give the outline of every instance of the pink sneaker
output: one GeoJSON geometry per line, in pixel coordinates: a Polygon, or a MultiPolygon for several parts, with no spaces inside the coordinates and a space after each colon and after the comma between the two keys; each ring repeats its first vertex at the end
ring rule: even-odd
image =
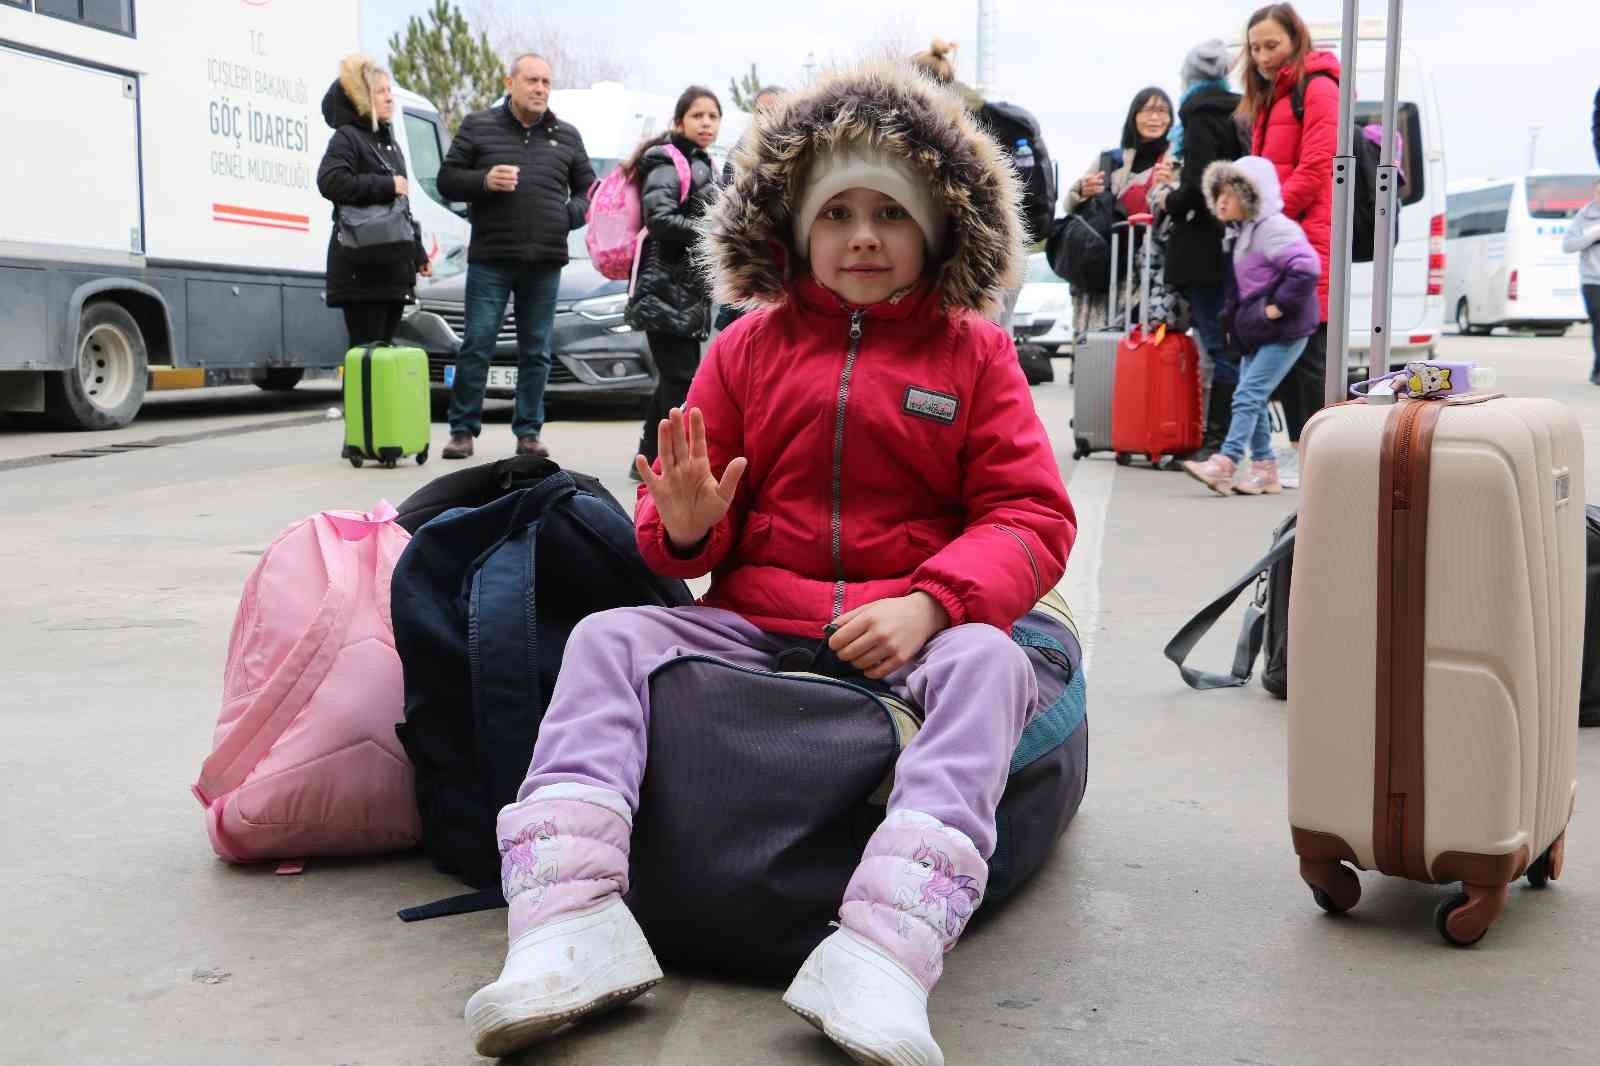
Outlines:
{"type": "Polygon", "coordinates": [[[1237,469],[1235,462],[1225,454],[1217,452],[1204,462],[1189,461],[1182,464],[1185,472],[1218,494],[1224,496],[1230,495],[1234,490],[1232,483],[1237,469]]]}
{"type": "Polygon", "coordinates": [[[1248,477],[1241,478],[1233,487],[1234,492],[1250,495],[1271,495],[1281,493],[1283,488],[1279,478],[1277,460],[1253,460],[1248,477]]]}

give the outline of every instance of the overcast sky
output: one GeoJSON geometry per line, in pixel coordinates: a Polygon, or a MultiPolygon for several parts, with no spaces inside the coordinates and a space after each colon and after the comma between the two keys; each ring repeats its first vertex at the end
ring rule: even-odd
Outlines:
{"type": "MultiPolygon", "coordinates": [[[[1527,168],[1531,126],[1540,126],[1536,161],[1540,169],[1595,172],[1589,120],[1600,79],[1600,26],[1595,0],[1498,0],[1492,3],[1451,0],[1412,0],[1406,6],[1403,39],[1433,75],[1441,111],[1442,142],[1449,180],[1517,173],[1527,168]]],[[[935,35],[960,42],[960,78],[976,81],[978,4],[973,0],[921,0],[915,6],[874,0],[808,0],[804,4],[706,1],[681,5],[633,0],[546,0],[538,4],[498,0],[502,10],[534,11],[574,42],[596,42],[628,66],[628,87],[673,94],[695,81],[725,93],[729,80],[756,62],[763,81],[794,85],[803,81],[808,52],[820,63],[857,56],[864,47],[889,39],[922,48],[935,35]]],[[[1254,2],[1171,4],[1162,0],[1072,3],[1046,14],[1038,0],[997,0],[996,98],[1018,102],[1039,116],[1047,145],[1066,176],[1074,176],[1117,139],[1128,100],[1143,85],[1156,84],[1176,93],[1182,56],[1206,37],[1237,38],[1254,2]]],[[[363,48],[386,57],[388,37],[432,4],[429,0],[361,0],[363,48]]],[[[1340,8],[1334,0],[1309,0],[1299,8],[1308,21],[1337,19],[1340,8]]],[[[1367,0],[1362,15],[1383,18],[1388,4],[1367,0]]],[[[461,3],[470,14],[476,0],[461,3]]]]}

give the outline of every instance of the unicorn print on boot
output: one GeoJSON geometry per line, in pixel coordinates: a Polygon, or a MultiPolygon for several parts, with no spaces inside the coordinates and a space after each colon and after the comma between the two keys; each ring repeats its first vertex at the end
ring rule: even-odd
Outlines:
{"type": "Polygon", "coordinates": [[[473,995],[465,1007],[466,1020],[478,1054],[498,1057],[519,1050],[565,1026],[631,1000],[664,978],[638,923],[621,899],[626,887],[632,814],[623,798],[613,791],[565,782],[544,787],[501,811],[497,825],[502,857],[502,886],[508,905],[508,953],[499,978],[473,995]]]}
{"type": "Polygon", "coordinates": [[[968,836],[925,813],[896,809],[874,833],[847,888],[841,910],[841,928],[824,940],[807,959],[784,995],[784,1002],[859,1062],[892,1066],[942,1066],[944,1055],[932,1035],[927,1014],[928,994],[942,973],[942,956],[954,946],[983,897],[988,867],[968,836]]]}

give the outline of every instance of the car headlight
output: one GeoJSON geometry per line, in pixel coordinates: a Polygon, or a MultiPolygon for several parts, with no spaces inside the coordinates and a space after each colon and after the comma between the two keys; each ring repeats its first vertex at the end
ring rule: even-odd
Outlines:
{"type": "Polygon", "coordinates": [[[578,301],[572,305],[573,311],[590,321],[602,321],[618,319],[622,317],[628,302],[628,294],[624,292],[611,295],[591,298],[578,301]]]}

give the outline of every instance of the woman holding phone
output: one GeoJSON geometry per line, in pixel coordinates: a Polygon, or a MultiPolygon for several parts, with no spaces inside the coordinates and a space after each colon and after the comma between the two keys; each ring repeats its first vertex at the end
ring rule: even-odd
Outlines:
{"type": "MultiPolygon", "coordinates": [[[[1069,216],[1108,190],[1117,198],[1127,216],[1151,211],[1150,194],[1154,188],[1173,183],[1174,169],[1168,157],[1168,137],[1175,117],[1171,98],[1160,88],[1150,87],[1138,91],[1129,106],[1118,148],[1101,153],[1092,167],[1068,189],[1064,206],[1069,216]]],[[[1116,328],[1116,324],[1109,322],[1107,294],[1073,293],[1074,333],[1079,336],[1092,329],[1116,328]]],[[[1128,251],[1124,240],[1124,256],[1128,251]]]]}

